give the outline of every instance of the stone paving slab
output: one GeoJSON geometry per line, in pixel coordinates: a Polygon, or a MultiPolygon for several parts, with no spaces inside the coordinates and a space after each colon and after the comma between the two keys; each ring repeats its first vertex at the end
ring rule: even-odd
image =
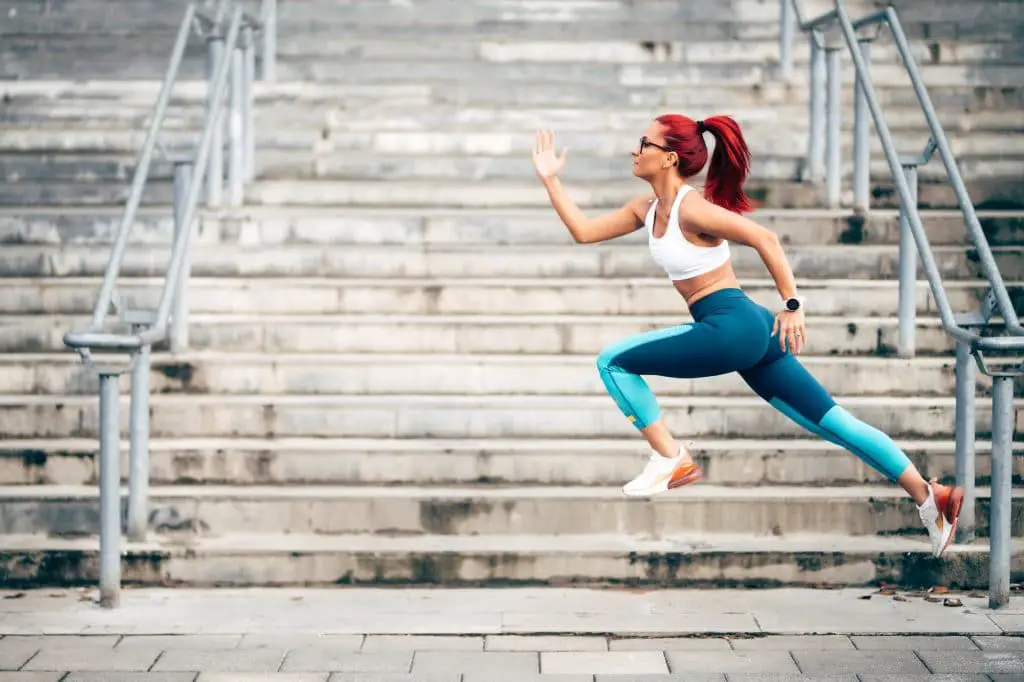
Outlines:
{"type": "Polygon", "coordinates": [[[326,682],[331,675],[330,673],[201,673],[196,682],[326,682]]]}
{"type": "Polygon", "coordinates": [[[367,653],[337,651],[330,649],[309,648],[290,651],[279,668],[284,672],[309,672],[322,670],[344,672],[389,673],[409,673],[412,666],[413,656],[412,651],[367,653]]]}
{"type": "Polygon", "coordinates": [[[392,673],[332,673],[329,677],[329,682],[460,682],[460,672],[452,672],[423,675],[392,673]]]}
{"type": "Polygon", "coordinates": [[[189,671],[233,672],[253,673],[258,672],[275,672],[280,669],[286,653],[283,649],[266,649],[240,650],[217,650],[171,649],[164,652],[151,668],[154,671],[182,672],[189,671]]]}
{"type": "Polygon", "coordinates": [[[936,674],[931,675],[859,675],[860,682],[988,682],[990,677],[982,674],[936,674]]]}
{"type": "Polygon", "coordinates": [[[143,672],[149,670],[161,655],[161,650],[154,648],[131,648],[123,650],[110,650],[87,646],[81,647],[65,646],[49,649],[44,645],[34,657],[24,665],[23,669],[33,671],[66,671],[70,670],[143,672]]]}
{"type": "Polygon", "coordinates": [[[1015,674],[1024,677],[1024,656],[1020,652],[960,651],[924,650],[916,653],[932,672],[941,673],[988,673],[1015,674]]]}
{"type": "Polygon", "coordinates": [[[1018,637],[976,636],[971,639],[980,649],[988,651],[1018,651],[1024,653],[1024,638],[1018,637]]]}
{"type": "Polygon", "coordinates": [[[655,674],[669,673],[665,653],[658,651],[590,652],[549,651],[540,653],[541,674],[574,674],[578,673],[609,674],[630,674],[634,673],[655,674]]]}
{"type": "Polygon", "coordinates": [[[103,671],[93,671],[81,673],[69,673],[68,677],[61,678],[59,682],[194,682],[198,674],[194,672],[180,673],[130,673],[103,671]]]}
{"type": "Polygon", "coordinates": [[[821,675],[837,673],[878,673],[908,675],[913,674],[926,674],[930,672],[912,650],[835,651],[797,650],[791,652],[797,666],[804,674],[821,675]]]}
{"type": "Polygon", "coordinates": [[[781,650],[779,651],[721,652],[702,652],[692,651],[688,652],[670,651],[665,652],[670,671],[674,673],[690,672],[755,673],[790,673],[797,674],[801,673],[789,651],[781,650]]]}

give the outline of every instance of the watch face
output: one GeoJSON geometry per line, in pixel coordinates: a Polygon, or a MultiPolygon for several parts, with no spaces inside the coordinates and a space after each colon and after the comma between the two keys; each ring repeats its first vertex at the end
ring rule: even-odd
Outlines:
{"type": "Polygon", "coordinates": [[[798,299],[792,298],[787,300],[786,305],[788,310],[793,311],[797,311],[800,307],[800,303],[798,299]]]}

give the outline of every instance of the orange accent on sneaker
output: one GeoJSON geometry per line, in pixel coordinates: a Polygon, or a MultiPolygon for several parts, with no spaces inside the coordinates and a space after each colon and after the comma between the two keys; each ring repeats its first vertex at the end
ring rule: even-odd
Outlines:
{"type": "Polygon", "coordinates": [[[668,483],[668,489],[672,489],[696,482],[702,478],[702,471],[695,463],[691,462],[682,465],[678,467],[673,471],[668,483]]]}
{"type": "Polygon", "coordinates": [[[940,513],[940,519],[944,518],[952,527],[946,544],[943,550],[949,545],[955,535],[962,506],[964,494],[962,488],[942,485],[933,480],[930,484],[932,488],[937,507],[940,513]]]}

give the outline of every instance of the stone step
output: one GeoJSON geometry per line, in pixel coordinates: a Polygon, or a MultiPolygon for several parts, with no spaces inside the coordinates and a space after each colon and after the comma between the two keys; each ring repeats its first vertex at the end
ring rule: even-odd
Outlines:
{"type": "MultiPolygon", "coordinates": [[[[286,80],[273,83],[255,82],[253,92],[257,111],[269,105],[321,107],[350,110],[355,118],[376,108],[392,112],[403,111],[408,115],[411,106],[445,110],[456,108],[450,100],[451,87],[441,89],[422,82],[405,84],[376,83],[354,84],[286,80]]],[[[0,102],[6,111],[25,105],[53,107],[64,104],[108,106],[114,104],[127,111],[142,110],[151,113],[158,98],[163,72],[157,77],[146,79],[61,79],[0,81],[0,102]]],[[[670,100],[677,106],[705,106],[718,113],[727,104],[729,109],[762,106],[794,107],[809,102],[809,92],[805,86],[794,86],[779,80],[769,80],[752,86],[719,82],[670,100]]],[[[1024,90],[1019,87],[951,85],[928,84],[929,94],[937,111],[955,111],[957,107],[970,111],[1018,106],[1024,90]]],[[[637,89],[625,87],[612,89],[604,88],[574,91],[583,98],[577,107],[595,111],[599,118],[602,112],[647,110],[647,102],[655,101],[660,108],[666,101],[637,89]],[[615,98],[615,105],[600,106],[601,96],[617,93],[630,96],[615,98]],[[643,100],[630,105],[626,102],[631,97],[643,100]]],[[[207,99],[207,84],[204,78],[186,78],[176,83],[170,102],[171,112],[183,105],[204,106],[207,99]]],[[[895,88],[877,87],[877,93],[882,106],[912,109],[919,107],[914,90],[902,84],[895,88]]],[[[558,92],[556,88],[539,83],[536,89],[517,93],[535,101],[528,109],[560,109],[574,106],[560,103],[560,99],[534,96],[558,92]]],[[[842,88],[842,102],[853,105],[852,88],[842,88]]],[[[500,93],[502,89],[483,83],[477,86],[489,92],[500,93]]],[[[665,93],[674,93],[676,89],[668,88],[665,93]]]]}
{"type": "MultiPolygon", "coordinates": [[[[315,244],[323,246],[410,245],[448,246],[493,245],[509,246],[573,244],[567,231],[551,208],[510,210],[479,209],[455,210],[420,208],[352,209],[340,214],[329,208],[248,206],[244,208],[201,212],[196,235],[197,257],[210,246],[219,244],[246,247],[315,244]]],[[[814,209],[786,210],[762,208],[749,215],[753,220],[774,231],[787,246],[805,246],[821,244],[874,245],[899,243],[898,212],[881,208],[862,217],[843,210],[814,209]]],[[[74,206],[64,210],[17,207],[0,209],[0,243],[10,250],[18,245],[110,245],[123,217],[123,209],[74,206]]],[[[921,217],[933,247],[969,243],[960,210],[921,210],[921,217]]],[[[1024,212],[976,210],[990,245],[1024,244],[1024,212]]],[[[169,245],[173,237],[173,223],[169,209],[141,209],[132,228],[131,244],[169,245]]],[[[615,240],[617,244],[642,244],[647,237],[641,231],[615,240]]]]}
{"type": "MultiPolygon", "coordinates": [[[[259,204],[271,206],[343,206],[347,209],[381,208],[394,205],[398,207],[502,209],[537,208],[548,203],[538,183],[499,179],[477,183],[475,190],[467,189],[467,182],[454,179],[438,182],[431,176],[426,180],[266,180],[249,187],[244,201],[248,205],[259,204]]],[[[92,206],[100,208],[126,205],[130,192],[130,182],[91,182],[7,183],[0,185],[0,207],[92,206]]],[[[774,208],[809,209],[822,207],[826,201],[825,188],[790,180],[751,177],[743,189],[756,202],[774,208]]],[[[976,206],[1003,209],[1024,209],[1024,192],[1016,175],[997,176],[965,179],[968,194],[976,206]]],[[[617,207],[643,189],[638,185],[621,181],[612,182],[573,183],[572,193],[585,208],[617,207]]],[[[958,206],[954,192],[949,184],[921,183],[918,196],[921,208],[946,209],[958,206]]],[[[871,209],[892,209],[900,205],[893,182],[877,178],[870,185],[871,209]]],[[[168,206],[172,200],[172,187],[169,181],[148,182],[143,192],[142,204],[149,207],[168,206]]],[[[852,206],[852,189],[847,181],[840,199],[843,206],[852,206]]],[[[798,162],[791,160],[794,170],[798,162]]]]}
{"type": "MultiPolygon", "coordinates": [[[[672,63],[689,64],[752,63],[761,65],[779,60],[779,43],[777,37],[733,41],[695,40],[649,43],[619,39],[587,41],[581,40],[532,40],[498,41],[482,39],[448,39],[441,43],[384,38],[370,41],[363,36],[345,35],[328,41],[314,42],[298,33],[281,37],[278,46],[279,59],[296,63],[315,58],[333,58],[338,64],[386,62],[402,59],[412,62],[437,61],[563,64],[567,63],[618,64],[672,63]]],[[[1024,51],[1012,42],[975,41],[948,38],[925,41],[912,41],[909,45],[912,56],[917,64],[966,64],[971,63],[1014,64],[1024,60],[1024,51]]],[[[871,44],[871,64],[894,62],[900,57],[896,45],[886,34],[871,44]]],[[[808,64],[810,51],[802,48],[805,43],[797,38],[792,58],[794,64],[808,64]]],[[[852,68],[847,57],[845,66],[852,68]]]]}
{"type": "MultiPolygon", "coordinates": [[[[640,439],[489,439],[485,440],[316,438],[228,439],[154,439],[150,441],[150,482],[155,485],[195,484],[200,485],[446,485],[489,484],[503,486],[620,486],[638,473],[649,453],[640,439]]],[[[706,483],[733,486],[839,486],[889,483],[884,477],[855,456],[821,439],[750,440],[738,439],[702,440],[689,446],[702,467],[706,483]]],[[[0,440],[0,485],[94,485],[98,483],[97,439],[0,440]]],[[[955,483],[955,446],[953,440],[901,440],[896,441],[926,478],[955,483]]],[[[990,484],[990,443],[977,441],[975,463],[977,485],[990,484]]],[[[1024,484],[1024,458],[1016,448],[1013,461],[1014,483],[1024,484]]],[[[126,483],[129,471],[127,437],[121,440],[121,476],[126,483]]]]}
{"type": "MultiPolygon", "coordinates": [[[[361,534],[393,536],[412,535],[573,535],[602,534],[645,535],[657,538],[686,533],[735,533],[766,536],[843,533],[850,536],[925,535],[916,506],[904,491],[893,486],[736,488],[701,484],[651,499],[626,498],[618,487],[418,487],[396,486],[372,487],[304,486],[278,487],[194,486],[150,487],[149,527],[157,533],[187,533],[214,536],[236,533],[361,534]]],[[[99,512],[97,486],[0,486],[0,534],[80,535],[97,533],[99,512]]],[[[1024,536],[1024,489],[1014,489],[1011,524],[1012,536],[1024,536]]],[[[977,529],[983,537],[988,526],[988,489],[977,488],[977,529]]]]}
{"type": "MultiPolygon", "coordinates": [[[[423,279],[295,278],[196,278],[189,280],[190,309],[198,313],[239,312],[282,314],[343,314],[456,315],[460,314],[573,315],[669,315],[681,313],[686,304],[664,278],[526,279],[494,278],[423,279]]],[[[0,314],[91,314],[101,282],[99,278],[5,278],[0,293],[0,314]]],[[[821,280],[797,279],[797,285],[814,315],[889,317],[898,315],[898,280],[821,280]]],[[[116,300],[127,301],[128,309],[157,309],[164,288],[165,278],[119,278],[116,300]]],[[[978,310],[990,287],[987,280],[948,282],[944,288],[953,310],[978,310]]],[[[781,303],[777,287],[771,279],[746,280],[743,287],[755,302],[776,311],[781,303]]],[[[939,314],[927,280],[916,282],[915,306],[919,315],[939,314]]],[[[1007,286],[1018,307],[1024,310],[1024,282],[1008,281],[1007,286]]]]}
{"type": "MultiPolygon", "coordinates": [[[[149,386],[154,393],[313,394],[524,395],[607,395],[597,373],[594,355],[468,355],[372,353],[346,354],[271,354],[228,352],[200,352],[174,355],[159,353],[153,355],[149,386]]],[[[952,359],[923,357],[913,359],[810,356],[802,357],[803,364],[830,392],[851,395],[902,396],[952,396],[956,382],[952,359]]],[[[98,378],[83,367],[77,355],[67,352],[55,354],[0,354],[0,384],[7,394],[98,394],[98,378]]],[[[735,374],[688,380],[651,377],[647,380],[657,395],[751,395],[749,387],[735,374]]],[[[986,396],[991,384],[990,377],[977,373],[980,392],[986,396]]],[[[129,391],[129,374],[122,377],[122,391],[129,391]]],[[[1024,380],[1020,392],[1024,398],[1024,380]]]]}
{"type": "MultiPolygon", "coordinates": [[[[461,85],[501,81],[513,86],[527,86],[534,83],[563,84],[574,88],[622,86],[636,88],[688,87],[724,83],[753,87],[775,77],[777,69],[775,61],[723,61],[624,63],[574,61],[555,64],[527,61],[490,62],[476,61],[397,60],[360,62],[358,68],[344,64],[330,56],[304,56],[283,62],[279,68],[281,79],[327,83],[410,83],[423,82],[440,89],[447,84],[461,85]]],[[[999,62],[987,62],[980,69],[976,63],[917,63],[925,87],[1024,87],[1024,78],[1018,65],[999,62]]],[[[909,87],[909,78],[904,66],[893,56],[887,61],[873,59],[870,66],[873,83],[882,88],[909,87]]],[[[793,87],[807,87],[810,81],[809,70],[797,67],[787,81],[793,87]]],[[[855,71],[848,57],[844,55],[845,68],[841,71],[844,87],[853,87],[855,71]]]]}
{"type": "MultiPolygon", "coordinates": [[[[461,155],[455,154],[405,156],[394,154],[375,154],[369,157],[363,152],[336,152],[320,153],[268,150],[257,155],[256,178],[266,180],[448,181],[472,182],[489,181],[533,182],[535,178],[533,167],[512,156],[461,155]]],[[[104,191],[114,196],[119,192],[126,194],[136,171],[135,160],[126,155],[71,153],[63,154],[0,154],[0,177],[5,177],[11,193],[5,203],[18,204],[18,197],[38,185],[73,195],[76,188],[93,193],[104,191]],[[95,183],[110,187],[94,187],[95,183]]],[[[581,154],[573,156],[573,165],[563,173],[567,183],[623,181],[634,181],[632,166],[626,156],[600,156],[581,154]]],[[[958,157],[957,166],[964,179],[1014,178],[1024,174],[1024,156],[973,155],[958,157]]],[[[804,158],[773,156],[760,159],[749,175],[753,181],[790,181],[803,176],[804,158]]],[[[148,189],[168,183],[173,179],[173,163],[158,160],[149,169],[148,189]]],[[[891,185],[892,174],[886,161],[879,156],[870,163],[870,175],[877,187],[891,185]]],[[[944,166],[933,164],[921,168],[919,183],[948,183],[944,166]]],[[[150,191],[147,202],[167,201],[167,188],[163,186],[159,192],[150,191]]],[[[841,166],[842,175],[848,185],[854,171],[850,157],[841,166]]]]}
{"type": "MultiPolygon", "coordinates": [[[[536,208],[549,206],[549,200],[539,183],[502,181],[476,183],[469,190],[465,183],[417,181],[376,182],[316,180],[269,180],[252,184],[246,191],[246,202],[279,206],[343,206],[347,207],[420,206],[435,208],[536,208]]],[[[795,182],[782,182],[752,178],[743,188],[753,200],[777,208],[818,208],[824,203],[824,188],[795,182]]],[[[618,207],[644,190],[638,183],[613,182],[609,183],[573,183],[569,193],[583,208],[618,207]]],[[[964,181],[975,205],[990,205],[997,208],[1024,208],[1024,195],[1015,178],[985,178],[964,181]]],[[[919,193],[920,206],[932,208],[950,208],[957,205],[950,185],[922,184],[919,193]]],[[[871,207],[890,208],[898,206],[898,199],[890,183],[876,183],[871,189],[871,207]]],[[[847,187],[843,201],[848,204],[853,191],[847,187]]]]}
{"type": "MultiPolygon", "coordinates": [[[[625,437],[637,433],[607,396],[559,396],[429,395],[210,395],[169,394],[151,396],[151,433],[155,438],[224,436],[277,438],[298,436],[388,438],[564,438],[625,437]]],[[[802,429],[756,395],[741,396],[700,396],[664,397],[659,400],[666,425],[675,432],[695,438],[790,438],[807,435],[802,429]]],[[[95,396],[0,395],[0,430],[8,438],[35,438],[96,437],[98,433],[98,402],[95,396]]],[[[856,416],[897,438],[952,438],[954,428],[954,399],[950,397],[890,397],[837,395],[836,400],[856,416]]],[[[976,428],[979,439],[990,435],[991,402],[977,401],[976,428]]],[[[128,423],[128,396],[121,396],[122,425],[128,423]]],[[[1014,401],[1015,414],[1024,408],[1024,400],[1014,401]]]]}
{"type": "MultiPolygon", "coordinates": [[[[433,155],[508,156],[520,158],[529,167],[529,155],[536,138],[532,130],[497,131],[464,129],[395,131],[320,130],[310,127],[263,127],[256,130],[257,155],[264,150],[280,150],[322,154],[333,152],[368,152],[406,156],[433,155]]],[[[130,159],[142,148],[146,134],[145,129],[87,129],[56,127],[0,130],[0,151],[9,154],[73,152],[80,154],[127,154],[130,159]]],[[[787,130],[781,135],[776,122],[766,121],[744,126],[744,134],[751,149],[754,167],[761,158],[804,158],[809,139],[806,130],[787,130]]],[[[639,126],[635,129],[583,131],[556,130],[557,144],[599,156],[620,156],[627,161],[644,129],[639,126]]],[[[1024,154],[1024,142],[1018,132],[974,131],[970,135],[949,136],[950,149],[955,156],[1011,156],[1024,154]]],[[[195,149],[202,132],[198,129],[162,131],[160,141],[167,149],[195,149]]],[[[920,129],[892,131],[894,145],[908,153],[919,153],[927,138],[920,129]]],[[[871,135],[870,146],[873,155],[883,159],[882,148],[877,136],[871,135]]],[[[853,144],[852,136],[845,135],[841,145],[848,156],[853,144]]]]}
{"type": "MultiPolygon", "coordinates": [[[[500,246],[450,245],[434,248],[429,245],[396,246],[295,244],[271,248],[216,244],[197,247],[191,255],[192,275],[200,277],[485,278],[499,276],[510,278],[662,278],[646,244],[544,245],[500,246]]],[[[786,256],[796,274],[806,279],[892,279],[898,271],[898,245],[810,245],[786,247],[786,256]]],[[[11,277],[96,277],[104,273],[110,250],[87,245],[60,246],[8,245],[0,249],[0,271],[11,277]]],[[[169,250],[167,245],[140,245],[127,248],[121,271],[123,277],[165,277],[169,250]]],[[[945,280],[978,279],[979,271],[974,250],[960,246],[933,247],[935,261],[945,280]]],[[[1024,246],[992,247],[993,256],[1005,282],[1024,278],[1024,246]]],[[[738,247],[732,249],[732,265],[740,278],[766,278],[765,266],[753,249],[738,247]]],[[[553,224],[551,232],[565,235],[565,229],[553,224]]]]}
{"type": "MultiPolygon", "coordinates": [[[[145,542],[123,542],[122,576],[125,582],[137,586],[243,587],[371,584],[469,586],[556,585],[755,587],[889,586],[922,590],[943,586],[959,589],[986,589],[988,582],[988,548],[985,542],[951,546],[940,560],[932,559],[922,539],[897,537],[850,537],[844,534],[774,537],[704,534],[688,530],[666,538],[613,534],[576,536],[504,535],[381,537],[363,535],[257,534],[190,538],[187,542],[155,536],[145,542]]],[[[99,575],[98,537],[47,538],[36,535],[7,535],[0,571],[3,588],[95,585],[99,575]]],[[[1024,544],[1013,540],[1011,581],[1024,578],[1024,544]]],[[[602,634],[615,626],[600,624],[602,634]]]]}
{"type": "MultiPolygon", "coordinates": [[[[192,314],[189,329],[191,349],[241,352],[316,353],[575,354],[595,355],[608,345],[628,336],[691,322],[689,315],[659,316],[565,316],[553,315],[533,316],[507,315],[485,316],[325,315],[220,314],[192,314]]],[[[898,337],[898,319],[888,318],[808,316],[809,344],[808,355],[870,355],[889,356],[895,354],[898,337]]],[[[0,316],[0,353],[67,351],[62,339],[68,331],[87,329],[91,315],[5,316],[0,316]]],[[[917,355],[950,355],[956,346],[935,318],[918,316],[915,331],[917,355]]],[[[128,331],[125,327],[109,322],[105,328],[109,331],[128,331]]]]}
{"type": "MultiPolygon", "coordinates": [[[[534,106],[511,109],[441,105],[414,109],[404,106],[360,106],[330,101],[316,102],[267,99],[258,101],[253,111],[256,127],[271,129],[309,127],[328,132],[402,132],[469,131],[475,134],[488,130],[531,133],[538,128],[552,128],[576,133],[622,131],[639,135],[656,115],[648,108],[629,107],[591,110],[581,107],[534,106]]],[[[0,123],[52,132],[71,126],[78,130],[147,129],[153,112],[154,102],[143,98],[90,99],[85,96],[56,99],[14,96],[10,102],[0,106],[0,123]]],[[[694,118],[705,118],[725,110],[743,127],[780,125],[790,132],[809,130],[807,102],[793,102],[765,93],[766,102],[747,102],[751,94],[739,90],[714,105],[688,103],[684,113],[694,118]]],[[[1019,132],[1022,127],[1016,111],[998,100],[966,107],[962,101],[936,101],[937,116],[948,135],[961,137],[988,131],[1019,132]]],[[[182,99],[172,103],[163,120],[162,130],[201,130],[205,120],[205,101],[182,99]]],[[[918,104],[888,103],[883,111],[889,130],[926,134],[927,128],[918,104]]],[[[849,136],[853,130],[853,114],[842,116],[841,127],[849,136]]],[[[576,152],[585,152],[587,147],[575,147],[576,152]]]]}
{"type": "MultiPolygon", "coordinates": [[[[329,60],[341,70],[376,63],[441,61],[462,64],[625,64],[670,63],[685,65],[751,64],[771,67],[780,59],[776,17],[774,27],[748,24],[697,24],[677,26],[669,40],[653,40],[643,37],[625,41],[622,35],[609,36],[607,40],[563,39],[537,40],[535,35],[523,35],[513,42],[489,36],[443,34],[441,40],[416,40],[394,35],[368,40],[364,34],[335,31],[328,39],[310,40],[309,31],[295,31],[278,36],[278,77],[289,80],[308,79],[312,73],[319,73],[329,60]],[[707,33],[727,34],[727,38],[709,39],[707,33]],[[738,40],[730,38],[737,34],[750,37],[738,40]]],[[[5,73],[27,79],[51,79],[74,74],[108,78],[161,77],[157,64],[166,59],[173,45],[173,35],[158,36],[148,33],[111,36],[105,33],[65,34],[54,35],[7,35],[0,50],[5,73]],[[56,39],[65,40],[59,47],[55,45],[56,39]]],[[[910,49],[917,65],[1009,66],[1024,60],[1019,43],[995,36],[911,40],[910,49]]],[[[205,48],[199,40],[188,43],[179,77],[196,80],[204,76],[205,48]]],[[[872,44],[871,64],[898,64],[898,50],[885,33],[872,44]]],[[[797,69],[805,68],[809,58],[804,37],[795,38],[793,60],[797,69]]],[[[848,57],[843,56],[845,68],[851,68],[848,57]]]]}

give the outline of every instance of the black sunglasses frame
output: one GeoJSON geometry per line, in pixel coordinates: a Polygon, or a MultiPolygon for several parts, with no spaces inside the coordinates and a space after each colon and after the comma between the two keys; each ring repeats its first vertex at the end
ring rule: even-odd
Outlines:
{"type": "Polygon", "coordinates": [[[651,141],[645,136],[641,136],[640,140],[639,153],[643,153],[647,147],[653,147],[666,152],[670,152],[674,151],[651,141]]]}

